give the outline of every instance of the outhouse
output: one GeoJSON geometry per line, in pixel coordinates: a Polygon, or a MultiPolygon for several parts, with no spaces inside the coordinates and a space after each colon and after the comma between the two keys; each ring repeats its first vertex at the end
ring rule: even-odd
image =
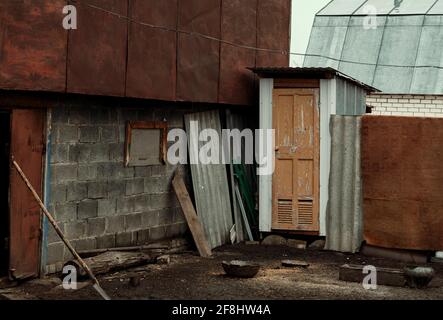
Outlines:
{"type": "Polygon", "coordinates": [[[274,154],[275,169],[272,175],[260,175],[259,180],[259,210],[260,232],[286,232],[309,235],[326,236],[327,230],[326,226],[331,166],[331,120],[334,115],[351,116],[360,116],[366,113],[366,93],[377,90],[370,86],[356,80],[332,68],[265,68],[252,69],[260,78],[260,129],[275,129],[275,147],[274,154]]]}

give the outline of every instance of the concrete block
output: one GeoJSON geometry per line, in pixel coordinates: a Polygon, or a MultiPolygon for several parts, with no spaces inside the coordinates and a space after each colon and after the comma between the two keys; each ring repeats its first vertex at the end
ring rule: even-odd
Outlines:
{"type": "Polygon", "coordinates": [[[152,194],[158,194],[170,192],[172,191],[171,178],[169,177],[163,176],[165,177],[153,177],[145,178],[144,183],[144,187],[145,193],[152,194]]]}
{"type": "Polygon", "coordinates": [[[107,195],[107,182],[88,182],[87,185],[87,195],[89,199],[101,199],[106,197],[107,195]]]}
{"type": "Polygon", "coordinates": [[[59,106],[61,107],[53,108],[51,112],[52,122],[53,123],[59,124],[68,123],[69,119],[69,108],[59,106]]]}
{"type": "Polygon", "coordinates": [[[50,162],[53,163],[67,163],[69,160],[69,145],[67,144],[56,144],[51,147],[51,155],[50,162]]]}
{"type": "Polygon", "coordinates": [[[95,236],[96,237],[103,235],[105,233],[106,225],[106,218],[93,218],[87,220],[87,229],[86,227],[87,236],[91,237],[95,236]]]}
{"type": "MultiPolygon", "coordinates": [[[[163,238],[174,238],[183,236],[187,231],[188,229],[188,227],[186,223],[179,223],[177,224],[173,224],[165,226],[164,225],[165,230],[165,234],[163,238]]],[[[160,233],[157,235],[160,236],[160,233]]],[[[160,232],[160,231],[161,230],[157,231],[160,232]]]]}
{"type": "Polygon", "coordinates": [[[73,181],[77,179],[77,169],[78,169],[77,165],[69,164],[56,164],[51,167],[52,171],[52,176],[53,182],[61,183],[71,181],[73,181]]]}
{"type": "Polygon", "coordinates": [[[443,259],[443,251],[440,251],[436,252],[436,253],[435,257],[441,259],[443,259]]]}
{"type": "Polygon", "coordinates": [[[86,232],[86,222],[82,221],[72,221],[70,222],[64,223],[64,232],[66,237],[71,240],[75,239],[79,239],[85,236],[86,232]]]}
{"type": "Polygon", "coordinates": [[[96,243],[96,238],[83,238],[85,239],[76,240],[72,241],[74,246],[77,251],[82,251],[93,250],[97,248],[96,243]]]}
{"type": "Polygon", "coordinates": [[[131,231],[135,230],[139,230],[141,228],[142,224],[141,214],[139,212],[138,214],[134,214],[128,215],[125,216],[125,224],[126,230],[131,231]]]}
{"type": "Polygon", "coordinates": [[[159,226],[159,215],[161,210],[154,210],[156,211],[151,211],[145,212],[141,214],[142,222],[142,226],[145,227],[149,228],[159,226]]]}
{"type": "Polygon", "coordinates": [[[106,233],[111,234],[115,233],[122,232],[125,230],[125,223],[124,216],[115,216],[111,217],[107,217],[106,220],[106,233]]]}
{"type": "Polygon", "coordinates": [[[124,156],[124,144],[122,143],[112,143],[110,144],[109,145],[109,159],[110,161],[119,162],[123,162],[124,156]]]}
{"type": "Polygon", "coordinates": [[[51,202],[54,203],[62,203],[66,202],[66,197],[67,189],[65,184],[51,184],[51,202]]]}
{"type": "Polygon", "coordinates": [[[67,201],[78,201],[83,200],[87,198],[87,184],[83,182],[69,182],[67,186],[67,201]]]}
{"type": "Polygon", "coordinates": [[[133,213],[134,211],[135,198],[133,197],[124,197],[122,198],[117,198],[117,214],[133,213]]]}
{"type": "MultiPolygon", "coordinates": [[[[54,228],[50,225],[49,227],[48,225],[47,238],[48,244],[57,243],[55,242],[60,242],[61,240],[59,236],[56,232],[54,228]]],[[[62,231],[63,233],[64,231],[64,225],[63,223],[59,223],[59,226],[62,231]]]]}
{"type": "Polygon", "coordinates": [[[151,197],[150,195],[142,194],[140,195],[134,196],[134,212],[143,212],[147,210],[150,206],[151,201],[151,197]]]}
{"type": "Polygon", "coordinates": [[[94,218],[98,216],[98,201],[96,200],[85,200],[87,201],[83,201],[78,204],[78,219],[83,219],[94,218]]]}
{"type": "Polygon", "coordinates": [[[69,123],[72,124],[78,124],[85,125],[90,123],[90,110],[87,108],[70,108],[69,117],[69,123]]]}
{"type": "Polygon", "coordinates": [[[116,247],[126,247],[131,246],[134,244],[133,239],[133,233],[131,232],[124,232],[120,233],[117,233],[116,236],[116,247]]]}
{"type": "Polygon", "coordinates": [[[166,210],[159,210],[158,226],[159,225],[168,225],[173,224],[174,217],[174,213],[175,209],[168,209],[166,210]]]}
{"type": "Polygon", "coordinates": [[[186,220],[183,212],[181,208],[182,207],[178,207],[174,209],[173,210],[173,223],[179,223],[186,222],[186,220]]]}
{"type": "Polygon", "coordinates": [[[149,229],[144,229],[146,230],[138,230],[137,233],[137,240],[136,244],[139,245],[143,245],[148,243],[149,241],[149,229]]]}
{"type": "Polygon", "coordinates": [[[65,203],[61,204],[56,204],[53,211],[52,212],[57,222],[63,222],[72,221],[77,219],[77,204],[75,203],[65,203]]]}
{"type": "MultiPolygon", "coordinates": [[[[118,127],[114,126],[102,126],[101,129],[100,141],[103,142],[110,143],[114,143],[118,142],[118,127]]],[[[123,143],[120,145],[123,146],[123,143]]],[[[123,149],[120,150],[123,152],[123,149]]]]}
{"type": "Polygon", "coordinates": [[[63,242],[58,242],[56,243],[50,244],[48,245],[47,258],[47,264],[54,264],[57,262],[63,261],[64,250],[64,246],[63,242]]]}
{"type": "Polygon", "coordinates": [[[95,126],[81,126],[80,128],[79,126],[80,136],[80,142],[83,143],[95,143],[99,141],[100,135],[99,128],[95,126]]]}
{"type": "Polygon", "coordinates": [[[111,120],[110,114],[112,111],[112,109],[105,107],[98,107],[100,108],[95,108],[91,109],[90,120],[91,120],[91,124],[109,124],[111,120]]]}
{"type": "Polygon", "coordinates": [[[76,126],[63,125],[59,125],[58,128],[58,137],[57,142],[62,143],[71,143],[78,142],[79,138],[79,136],[78,127],[76,126]]]}
{"type": "MultiPolygon", "coordinates": [[[[403,270],[398,269],[382,268],[376,268],[377,272],[377,285],[394,286],[401,287],[405,286],[406,282],[403,270]]],[[[343,281],[352,282],[363,283],[364,278],[369,274],[363,274],[364,266],[360,265],[347,265],[347,264],[340,267],[339,274],[339,280],[343,281]]]]}
{"type": "Polygon", "coordinates": [[[78,167],[78,180],[82,181],[86,181],[95,180],[97,177],[97,165],[92,164],[80,164],[78,167]]]}
{"type": "Polygon", "coordinates": [[[111,216],[115,215],[116,211],[116,199],[110,198],[112,199],[104,199],[98,200],[98,216],[100,217],[107,216],[111,216]]]}
{"type": "Polygon", "coordinates": [[[173,208],[178,206],[178,201],[176,198],[175,194],[169,193],[167,194],[152,194],[150,197],[150,203],[149,208],[153,210],[158,209],[169,208],[173,208]]]}
{"type": "Polygon", "coordinates": [[[164,226],[159,226],[161,227],[155,227],[150,229],[149,233],[150,241],[154,241],[161,240],[167,238],[167,234],[166,229],[164,226]]]}
{"type": "Polygon", "coordinates": [[[125,196],[126,192],[126,181],[122,180],[109,180],[107,184],[107,190],[108,196],[109,198],[113,198],[121,196],[125,196]]]}
{"type": "Polygon", "coordinates": [[[85,144],[77,144],[73,145],[69,145],[69,161],[72,163],[89,163],[91,158],[92,151],[93,145],[85,144]]]}
{"type": "Polygon", "coordinates": [[[142,178],[150,177],[151,175],[151,170],[152,166],[145,166],[143,167],[135,167],[135,177],[144,177],[142,178]]]}
{"type": "Polygon", "coordinates": [[[140,194],[144,192],[144,179],[142,178],[134,178],[136,179],[126,181],[126,195],[128,196],[132,195],[136,195],[140,194]]]}
{"type": "Polygon", "coordinates": [[[97,244],[97,248],[100,249],[111,248],[115,248],[116,245],[115,234],[109,234],[111,235],[106,235],[98,237],[97,238],[96,240],[97,244]]]}
{"type": "Polygon", "coordinates": [[[91,145],[91,150],[90,161],[93,162],[104,162],[109,161],[109,145],[104,143],[99,143],[91,145]]]}

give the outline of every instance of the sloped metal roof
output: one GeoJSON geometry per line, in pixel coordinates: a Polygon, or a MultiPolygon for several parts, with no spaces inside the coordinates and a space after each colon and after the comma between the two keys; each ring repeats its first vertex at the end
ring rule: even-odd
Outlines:
{"type": "Polygon", "coordinates": [[[256,68],[248,68],[256,74],[263,78],[293,78],[316,79],[329,79],[335,76],[346,80],[353,83],[358,86],[368,91],[374,92],[379,90],[375,88],[349,76],[333,68],[329,67],[310,67],[312,68],[304,67],[258,67],[256,68]]]}
{"type": "Polygon", "coordinates": [[[304,67],[331,67],[360,81],[377,88],[386,93],[407,94],[443,94],[443,49],[443,0],[405,0],[401,1],[387,0],[333,0],[316,15],[304,63],[304,67]],[[375,12],[376,16],[367,16],[375,12]]]}

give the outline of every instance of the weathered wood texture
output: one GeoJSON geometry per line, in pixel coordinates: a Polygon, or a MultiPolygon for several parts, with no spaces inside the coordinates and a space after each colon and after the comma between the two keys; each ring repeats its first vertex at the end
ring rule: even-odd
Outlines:
{"type": "Polygon", "coordinates": [[[0,89],[35,90],[167,100],[250,105],[255,104],[254,93],[256,88],[255,77],[245,68],[257,66],[288,66],[290,0],[169,0],[165,1],[147,0],[104,0],[68,1],[77,7],[78,21],[77,29],[66,31],[62,26],[64,15],[62,11],[68,0],[36,1],[0,1],[0,89]],[[232,45],[232,43],[242,46],[278,49],[277,52],[265,52],[232,45]]]}
{"type": "Polygon", "coordinates": [[[426,250],[441,250],[443,246],[442,232],[443,228],[443,156],[443,119],[395,117],[384,117],[364,116],[362,126],[362,165],[364,200],[364,237],[368,244],[388,248],[426,250]]]}
{"type": "Polygon", "coordinates": [[[196,245],[199,252],[202,257],[210,257],[212,253],[211,252],[201,224],[195,210],[183,180],[182,178],[176,175],[174,178],[172,183],[176,194],[182,208],[189,227],[193,236],[196,245]]]}
{"type": "MultiPolygon", "coordinates": [[[[110,251],[91,258],[84,259],[84,261],[90,269],[95,275],[104,274],[114,271],[126,269],[138,266],[156,262],[156,256],[146,254],[140,252],[136,253],[132,252],[126,252],[110,251]]],[[[77,270],[77,274],[83,277],[87,276],[86,272],[78,262],[77,260],[71,260],[64,265],[74,266],[77,270]]]]}

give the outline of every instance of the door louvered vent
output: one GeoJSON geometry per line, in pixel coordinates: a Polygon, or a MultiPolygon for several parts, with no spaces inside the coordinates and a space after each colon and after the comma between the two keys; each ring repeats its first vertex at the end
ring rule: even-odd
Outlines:
{"type": "Polygon", "coordinates": [[[299,200],[298,203],[298,224],[301,225],[312,225],[313,223],[313,201],[311,200],[299,200]]]}
{"type": "Polygon", "coordinates": [[[293,222],[293,211],[292,200],[278,200],[278,209],[277,207],[278,213],[278,223],[281,224],[292,224],[293,222]]]}

